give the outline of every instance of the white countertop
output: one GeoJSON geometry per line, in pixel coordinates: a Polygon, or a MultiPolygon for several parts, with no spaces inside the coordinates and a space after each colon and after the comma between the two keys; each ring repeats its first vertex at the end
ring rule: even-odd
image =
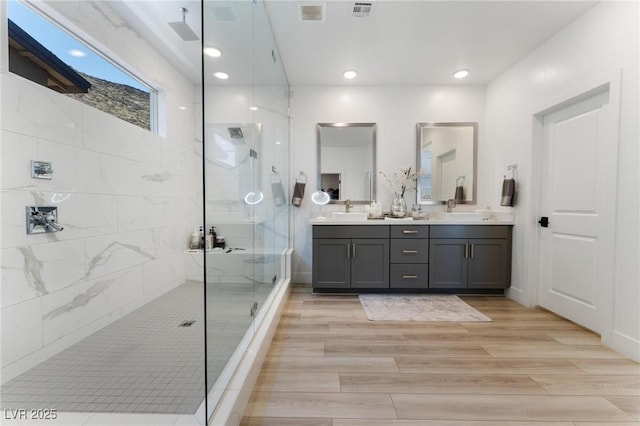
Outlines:
{"type": "Polygon", "coordinates": [[[455,218],[429,217],[425,219],[416,220],[412,219],[386,219],[350,220],[340,220],[332,219],[329,213],[324,220],[314,219],[310,220],[310,224],[315,225],[514,225],[514,219],[512,213],[493,213],[489,219],[456,217],[455,218]]]}

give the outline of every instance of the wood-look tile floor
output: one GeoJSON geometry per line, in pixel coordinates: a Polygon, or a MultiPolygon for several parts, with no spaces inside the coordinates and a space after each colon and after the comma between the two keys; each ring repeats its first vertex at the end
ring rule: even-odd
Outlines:
{"type": "Polygon", "coordinates": [[[504,297],[462,297],[465,301],[493,319],[491,323],[403,322],[368,321],[356,296],[312,295],[310,287],[294,286],[292,290],[260,375],[244,414],[241,426],[453,426],[458,425],[495,426],[627,426],[640,424],[640,365],[602,346],[598,336],[545,310],[526,308],[504,297]]]}

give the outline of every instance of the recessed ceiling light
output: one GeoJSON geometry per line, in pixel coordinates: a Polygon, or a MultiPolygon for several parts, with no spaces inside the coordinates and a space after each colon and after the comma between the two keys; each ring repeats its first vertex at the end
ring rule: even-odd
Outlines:
{"type": "Polygon", "coordinates": [[[256,106],[251,106],[248,108],[252,111],[257,111],[259,108],[256,106]]]}
{"type": "Polygon", "coordinates": [[[83,51],[78,49],[77,49],[71,49],[67,52],[72,56],[75,57],[84,57],[88,55],[83,51]]]}
{"type": "Polygon", "coordinates": [[[463,70],[456,71],[453,75],[455,78],[460,79],[467,77],[469,75],[469,71],[465,69],[461,69],[463,70]]]}
{"type": "Polygon", "coordinates": [[[216,72],[213,74],[216,78],[224,80],[229,78],[229,75],[227,73],[221,72],[216,72]]]}
{"type": "Polygon", "coordinates": [[[343,76],[347,79],[352,79],[356,77],[357,76],[357,72],[354,70],[346,70],[343,74],[343,76]]]}
{"type": "Polygon", "coordinates": [[[205,47],[203,50],[204,53],[209,56],[212,57],[216,58],[221,56],[222,54],[222,52],[218,49],[214,47],[205,47]]]}
{"type": "Polygon", "coordinates": [[[187,107],[185,106],[178,106],[178,109],[183,111],[187,110],[187,107]]]}

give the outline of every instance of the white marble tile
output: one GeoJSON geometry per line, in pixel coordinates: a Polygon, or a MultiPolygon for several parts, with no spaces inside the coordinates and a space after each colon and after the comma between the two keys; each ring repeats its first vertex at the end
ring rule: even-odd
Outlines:
{"type": "Polygon", "coordinates": [[[1,359],[3,368],[21,358],[41,348],[42,344],[42,322],[41,324],[42,310],[41,301],[39,298],[8,307],[2,308],[1,318],[2,340],[2,346],[1,359]]]}
{"type": "Polygon", "coordinates": [[[57,199],[62,200],[58,203],[52,203],[48,204],[58,206],[58,221],[65,229],[55,234],[59,240],[67,240],[79,238],[87,238],[99,235],[115,233],[117,230],[116,196],[101,194],[87,194],[81,193],[65,194],[60,193],[56,194],[45,194],[50,201],[57,199]]]}
{"type": "Polygon", "coordinates": [[[0,301],[3,308],[40,297],[47,292],[43,280],[39,277],[42,265],[37,261],[33,255],[30,247],[25,247],[21,248],[10,248],[1,250],[0,266],[1,264],[0,276],[2,284],[0,287],[0,301]]]}
{"type": "Polygon", "coordinates": [[[26,230],[26,207],[31,205],[46,206],[51,206],[51,194],[42,193],[34,190],[35,191],[2,191],[2,201],[0,208],[2,213],[0,216],[0,226],[2,227],[1,240],[2,248],[27,246],[31,245],[59,241],[58,233],[48,233],[27,235],[26,230]]]}
{"type": "Polygon", "coordinates": [[[82,139],[84,148],[124,158],[140,161],[144,161],[145,156],[148,149],[147,144],[142,142],[144,129],[124,121],[116,117],[91,107],[83,105],[82,112],[83,123],[82,132],[82,139]]]}
{"type": "Polygon", "coordinates": [[[132,300],[142,296],[143,271],[141,267],[135,267],[114,274],[83,282],[56,292],[50,293],[42,298],[42,307],[43,337],[44,343],[48,344],[83,327],[101,318],[109,315],[117,317],[121,316],[121,307],[132,300]]]}
{"type": "Polygon", "coordinates": [[[181,195],[181,191],[188,187],[181,185],[181,180],[180,175],[177,171],[166,168],[160,168],[156,166],[145,166],[142,167],[141,177],[142,187],[142,193],[146,196],[174,196],[181,195]]]}
{"type": "Polygon", "coordinates": [[[11,73],[2,73],[0,76],[2,88],[2,125],[4,130],[71,145],[81,146],[81,103],[63,95],[11,73]]]}
{"type": "Polygon", "coordinates": [[[141,171],[142,164],[136,161],[88,150],[78,150],[77,155],[77,160],[75,167],[77,171],[79,191],[87,193],[110,194],[119,194],[140,195],[142,190],[141,171]]]}
{"type": "Polygon", "coordinates": [[[160,147],[169,141],[155,133],[148,131],[142,131],[139,136],[139,140],[143,150],[144,155],[140,158],[137,154],[135,158],[146,164],[160,166],[164,164],[163,150],[160,147]]]}
{"type": "Polygon", "coordinates": [[[185,267],[183,262],[176,262],[175,256],[162,256],[155,260],[144,264],[144,290],[145,294],[154,292],[159,289],[169,286],[175,287],[184,282],[185,272],[185,267]]]}
{"type": "Polygon", "coordinates": [[[42,192],[72,193],[80,191],[80,182],[78,178],[77,165],[81,163],[78,160],[79,153],[84,151],[77,147],[66,145],[61,143],[38,139],[37,145],[38,149],[37,160],[48,161],[52,163],[53,172],[51,180],[37,179],[33,179],[38,182],[38,190],[42,192]]]}
{"type": "Polygon", "coordinates": [[[1,166],[0,171],[2,189],[33,189],[37,188],[38,180],[31,177],[31,160],[49,161],[47,159],[38,157],[37,150],[37,139],[32,137],[12,132],[2,131],[0,135],[1,139],[0,150],[0,162],[1,166]]]}
{"type": "Polygon", "coordinates": [[[190,253],[192,252],[185,252],[184,257],[185,267],[185,271],[186,279],[190,280],[203,281],[204,277],[204,255],[199,252],[190,253]]]}
{"type": "Polygon", "coordinates": [[[1,289],[3,306],[21,302],[34,296],[43,296],[60,289],[71,285],[84,279],[85,275],[84,241],[80,240],[71,241],[21,247],[3,250],[2,266],[3,284],[1,289]]]}
{"type": "Polygon", "coordinates": [[[149,262],[157,258],[157,248],[153,230],[144,230],[90,238],[86,240],[86,257],[88,278],[95,278],[149,262]]]}
{"type": "Polygon", "coordinates": [[[165,208],[168,200],[155,197],[125,196],[116,196],[117,216],[117,227],[119,232],[123,232],[161,227],[166,223],[165,214],[165,208]]]}

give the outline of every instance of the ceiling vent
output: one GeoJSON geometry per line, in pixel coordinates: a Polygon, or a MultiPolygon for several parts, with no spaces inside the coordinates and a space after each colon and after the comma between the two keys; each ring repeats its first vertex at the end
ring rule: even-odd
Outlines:
{"type": "Polygon", "coordinates": [[[356,2],[355,4],[354,2],[353,12],[353,16],[356,17],[367,17],[369,16],[371,12],[372,4],[371,2],[356,2]]]}
{"type": "Polygon", "coordinates": [[[324,3],[300,3],[298,8],[299,12],[299,17],[301,21],[311,21],[320,22],[325,20],[325,7],[324,3]]]}

